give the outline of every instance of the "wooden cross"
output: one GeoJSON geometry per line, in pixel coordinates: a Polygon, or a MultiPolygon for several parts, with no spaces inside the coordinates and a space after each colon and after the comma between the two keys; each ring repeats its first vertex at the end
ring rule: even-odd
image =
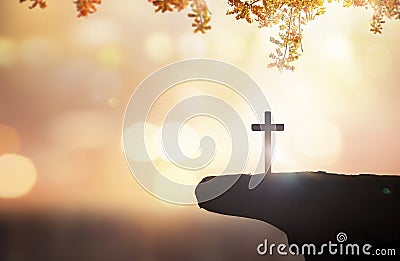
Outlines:
{"type": "Polygon", "coordinates": [[[271,172],[271,132],[274,131],[283,131],[284,129],[284,124],[272,124],[271,121],[271,112],[266,110],[265,115],[265,123],[263,124],[252,124],[252,130],[255,131],[264,131],[265,133],[265,173],[270,174],[271,172]]]}

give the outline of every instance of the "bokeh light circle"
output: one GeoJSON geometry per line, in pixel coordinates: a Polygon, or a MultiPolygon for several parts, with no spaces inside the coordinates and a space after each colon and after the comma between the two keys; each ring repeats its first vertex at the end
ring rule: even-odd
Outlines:
{"type": "Polygon", "coordinates": [[[17,47],[15,41],[12,39],[1,37],[0,38],[0,68],[3,67],[8,67],[14,64],[16,59],[16,51],[17,47]]]}
{"type": "Polygon", "coordinates": [[[322,160],[334,158],[340,151],[342,144],[342,136],[340,130],[337,125],[330,121],[322,119],[310,119],[299,124],[296,129],[295,143],[297,150],[307,157],[317,160],[322,160]]]}
{"type": "Polygon", "coordinates": [[[36,170],[34,165],[32,161],[28,158],[20,155],[14,154],[5,154],[0,156],[0,197],[7,198],[16,198],[21,197],[25,195],[30,192],[36,182],[37,176],[36,170]]]}

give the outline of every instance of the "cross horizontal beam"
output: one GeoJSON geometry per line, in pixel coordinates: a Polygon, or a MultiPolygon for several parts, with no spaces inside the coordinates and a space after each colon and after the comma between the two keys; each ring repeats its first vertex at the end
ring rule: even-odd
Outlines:
{"type": "Polygon", "coordinates": [[[284,131],[284,124],[269,124],[271,125],[263,124],[252,124],[252,130],[255,131],[284,131]]]}

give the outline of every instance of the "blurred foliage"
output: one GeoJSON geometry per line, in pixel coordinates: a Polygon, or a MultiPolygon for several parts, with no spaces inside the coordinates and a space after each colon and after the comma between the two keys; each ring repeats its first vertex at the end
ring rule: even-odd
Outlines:
{"type": "Polygon", "coordinates": [[[192,25],[195,29],[194,30],[195,33],[200,32],[204,33],[212,27],[209,24],[211,18],[211,14],[205,1],[206,0],[147,0],[156,7],[155,13],[160,11],[163,13],[167,11],[171,11],[171,12],[175,10],[180,11],[190,6],[191,11],[187,16],[194,19],[192,25]]]}
{"type": "MultiPolygon", "coordinates": [[[[78,14],[78,17],[85,17],[97,11],[97,9],[95,5],[97,5],[101,4],[102,0],[78,0],[74,2],[73,2],[76,6],[78,14]]],[[[46,0],[27,0],[33,3],[28,7],[31,9],[36,7],[38,6],[43,9],[47,7],[47,3],[46,0]]],[[[22,3],[28,1],[26,0],[19,0],[21,4],[22,3]]]]}
{"type": "MultiPolygon", "coordinates": [[[[303,29],[305,25],[316,17],[325,13],[327,3],[338,2],[347,8],[352,7],[362,7],[373,10],[373,15],[370,22],[371,27],[370,31],[376,34],[381,34],[383,29],[383,25],[387,19],[400,19],[400,0],[292,0],[227,0],[230,7],[226,15],[233,15],[238,20],[243,19],[249,23],[256,22],[260,28],[277,26],[279,30],[278,36],[270,37],[270,41],[276,45],[275,51],[268,56],[273,60],[267,67],[275,67],[279,70],[294,70],[293,62],[299,59],[303,50],[302,45],[303,33],[303,29]]],[[[188,17],[193,19],[192,25],[195,33],[200,32],[204,33],[210,29],[211,13],[205,0],[147,0],[156,7],[155,12],[164,12],[181,11],[185,9],[190,9],[188,17]]],[[[78,17],[87,16],[96,11],[96,5],[101,4],[101,0],[78,0],[74,2],[78,12],[78,17]]],[[[47,5],[45,0],[28,0],[32,2],[30,9],[38,6],[44,9],[47,5]]],[[[20,0],[21,3],[27,0],[20,0]]]]}
{"type": "Polygon", "coordinates": [[[325,3],[339,2],[345,7],[360,7],[371,8],[374,12],[371,22],[371,31],[374,33],[382,33],[382,25],[386,18],[393,19],[400,19],[400,0],[328,0],[327,2],[323,0],[254,0],[250,1],[234,0],[227,0],[232,9],[226,13],[229,15],[235,15],[237,20],[244,19],[250,23],[257,22],[260,28],[267,27],[278,26],[279,30],[278,37],[270,37],[270,41],[277,46],[275,52],[268,55],[273,61],[268,66],[277,68],[281,70],[285,69],[290,70],[294,70],[293,62],[300,57],[302,50],[303,27],[317,16],[324,14],[326,11],[325,3]]]}

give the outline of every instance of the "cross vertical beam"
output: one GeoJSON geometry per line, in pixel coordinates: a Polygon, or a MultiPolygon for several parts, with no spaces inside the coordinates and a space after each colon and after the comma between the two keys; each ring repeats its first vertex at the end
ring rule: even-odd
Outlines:
{"type": "Polygon", "coordinates": [[[265,171],[266,175],[271,173],[272,157],[271,132],[274,131],[283,131],[284,129],[284,124],[273,124],[271,123],[272,119],[271,112],[266,110],[265,115],[265,123],[263,124],[252,124],[252,130],[255,131],[264,131],[265,135],[265,171]]]}

